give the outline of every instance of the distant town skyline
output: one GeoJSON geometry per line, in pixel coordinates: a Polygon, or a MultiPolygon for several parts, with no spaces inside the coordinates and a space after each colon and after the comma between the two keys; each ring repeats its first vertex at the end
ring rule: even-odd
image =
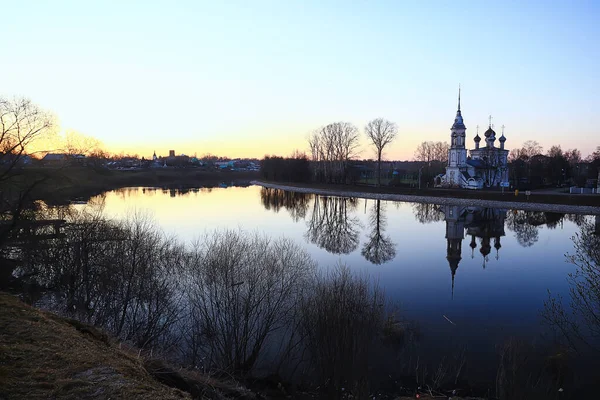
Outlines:
{"type": "Polygon", "coordinates": [[[295,150],[307,150],[307,136],[317,127],[338,121],[352,122],[360,129],[362,138],[361,159],[375,156],[363,133],[366,122],[379,116],[398,123],[398,139],[386,150],[386,159],[409,160],[421,141],[447,141],[455,113],[458,84],[462,86],[462,109],[469,142],[475,136],[477,124],[485,131],[490,113],[497,128],[506,125],[507,149],[519,148],[524,141],[537,140],[546,150],[553,145],[579,149],[585,157],[599,145],[597,111],[600,107],[600,28],[596,23],[600,15],[599,2],[505,2],[494,4],[458,1],[405,3],[386,1],[356,4],[338,1],[176,2],[109,1],[93,4],[75,1],[36,2],[26,1],[5,4],[0,32],[5,39],[5,62],[0,64],[0,96],[25,96],[57,116],[63,130],[74,130],[101,140],[112,153],[167,154],[170,149],[187,154],[210,153],[232,157],[261,157],[267,154],[289,155],[295,150]]]}

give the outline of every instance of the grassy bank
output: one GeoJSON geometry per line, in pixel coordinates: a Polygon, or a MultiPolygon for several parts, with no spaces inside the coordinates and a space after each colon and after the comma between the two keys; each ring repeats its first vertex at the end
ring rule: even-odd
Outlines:
{"type": "Polygon", "coordinates": [[[0,399],[34,399],[38,398],[79,399],[84,398],[183,399],[191,397],[180,390],[170,388],[157,382],[144,368],[141,361],[126,353],[110,342],[109,338],[96,329],[37,310],[24,304],[14,297],[6,294],[0,294],[0,392],[0,399]]]}
{"type": "MultiPolygon", "coordinates": [[[[191,371],[173,368],[160,359],[143,359],[135,349],[127,348],[97,328],[28,306],[12,295],[0,291],[0,394],[0,399],[62,399],[66,400],[85,399],[209,399],[228,400],[281,399],[285,398],[308,399],[318,398],[315,394],[303,393],[289,394],[277,387],[269,388],[263,383],[258,391],[250,391],[234,381],[217,379],[191,371]]],[[[423,393],[420,398],[426,399],[435,397],[423,393]]],[[[396,400],[408,400],[414,398],[399,396],[396,400]]],[[[462,397],[452,397],[458,400],[462,397]]]]}
{"type": "Polygon", "coordinates": [[[557,193],[537,193],[533,190],[528,197],[525,192],[521,191],[516,196],[514,192],[505,191],[504,193],[498,190],[474,190],[458,189],[426,188],[420,189],[416,188],[394,187],[383,186],[378,188],[378,187],[367,185],[353,185],[310,183],[299,183],[264,181],[267,183],[302,188],[324,190],[328,190],[345,193],[349,193],[353,192],[391,194],[398,195],[419,196],[481,200],[530,203],[538,203],[562,205],[568,205],[600,207],[600,195],[576,195],[557,193]]]}
{"type": "Polygon", "coordinates": [[[46,200],[55,203],[62,203],[75,198],[86,198],[110,190],[126,187],[173,187],[178,188],[203,187],[212,187],[224,182],[228,184],[232,182],[245,183],[258,177],[258,172],[250,171],[208,170],[198,168],[192,169],[175,168],[131,170],[120,170],[98,169],[79,167],[71,167],[62,169],[38,169],[32,168],[22,170],[18,178],[23,187],[32,182],[41,181],[35,188],[32,194],[34,198],[46,200]]]}

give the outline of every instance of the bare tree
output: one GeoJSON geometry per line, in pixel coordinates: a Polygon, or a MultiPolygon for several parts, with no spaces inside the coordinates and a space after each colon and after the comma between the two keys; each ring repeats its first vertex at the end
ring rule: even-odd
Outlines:
{"type": "Polygon", "coordinates": [[[529,140],[530,141],[525,141],[520,149],[513,149],[509,156],[511,162],[520,159],[527,162],[534,156],[542,154],[543,148],[537,141],[533,141],[529,140]]]}
{"type": "Polygon", "coordinates": [[[345,182],[347,176],[348,162],[355,157],[358,146],[359,137],[357,128],[350,123],[344,122],[336,122],[315,130],[308,140],[312,159],[315,166],[315,179],[323,181],[341,183],[345,182]]]}
{"type": "Polygon", "coordinates": [[[441,163],[446,164],[448,160],[448,153],[449,145],[447,142],[443,142],[439,141],[440,142],[434,142],[433,145],[433,160],[441,162],[441,163]]]}
{"type": "Polygon", "coordinates": [[[434,158],[434,149],[433,147],[434,143],[430,141],[424,141],[418,145],[415,151],[414,157],[416,161],[420,161],[426,163],[430,163],[434,158]]]}
{"type": "Polygon", "coordinates": [[[376,118],[368,123],[365,128],[365,133],[374,146],[377,154],[378,169],[377,170],[377,186],[381,186],[381,159],[383,154],[384,148],[394,140],[397,134],[398,129],[396,124],[382,118],[376,118]]]}
{"type": "Polygon", "coordinates": [[[98,154],[103,153],[103,146],[101,141],[95,138],[73,130],[68,130],[65,135],[63,149],[70,155],[84,155],[89,156],[93,154],[98,154]]]}
{"type": "Polygon", "coordinates": [[[9,100],[0,97],[0,212],[4,218],[10,221],[0,232],[0,242],[4,241],[18,225],[20,217],[26,203],[30,201],[30,194],[37,185],[48,178],[43,174],[30,175],[25,180],[16,177],[20,172],[20,166],[27,154],[32,152],[32,147],[38,141],[51,133],[54,125],[52,116],[34,104],[29,99],[19,98],[9,100]]]}
{"type": "Polygon", "coordinates": [[[307,252],[285,239],[274,241],[260,235],[248,236],[242,232],[225,231],[217,232],[195,247],[190,272],[193,284],[190,290],[190,302],[196,326],[192,330],[192,334],[202,347],[198,353],[203,354],[209,367],[240,373],[249,372],[262,354],[266,343],[290,324],[289,319],[297,308],[307,280],[314,272],[316,266],[307,252]]]}
{"type": "Polygon", "coordinates": [[[574,251],[566,255],[567,261],[571,263],[576,267],[574,272],[570,273],[567,278],[570,287],[568,305],[563,304],[563,299],[559,296],[550,296],[546,302],[542,316],[560,333],[570,346],[578,350],[592,351],[596,354],[600,354],[600,239],[592,222],[584,219],[577,234],[573,237],[574,251]]]}
{"type": "Polygon", "coordinates": [[[330,399],[341,399],[350,394],[355,398],[369,398],[369,380],[368,374],[375,358],[373,349],[376,342],[381,338],[385,319],[385,295],[376,283],[372,284],[369,279],[352,274],[348,267],[340,265],[328,273],[318,276],[305,294],[301,310],[302,316],[301,329],[306,337],[305,342],[313,364],[317,371],[317,379],[325,395],[330,399]]]}
{"type": "Polygon", "coordinates": [[[44,137],[44,135],[49,134],[54,125],[52,116],[34,104],[28,99],[23,98],[11,100],[0,98],[0,181],[7,179],[25,154],[30,150],[29,148],[35,141],[44,137]]]}
{"type": "Polygon", "coordinates": [[[577,149],[569,149],[565,151],[564,155],[568,163],[572,166],[582,161],[581,152],[577,149]]]}
{"type": "Polygon", "coordinates": [[[438,161],[446,164],[448,157],[448,150],[449,146],[447,142],[440,142],[426,141],[419,144],[415,150],[414,157],[416,161],[420,161],[428,164],[434,161],[438,161]]]}

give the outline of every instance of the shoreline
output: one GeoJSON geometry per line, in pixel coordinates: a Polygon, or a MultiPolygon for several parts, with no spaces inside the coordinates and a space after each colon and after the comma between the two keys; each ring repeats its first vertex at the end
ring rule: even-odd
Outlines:
{"type": "Polygon", "coordinates": [[[284,184],[266,182],[257,180],[252,180],[250,184],[273,189],[278,189],[300,193],[313,194],[326,196],[349,197],[402,202],[429,203],[441,205],[452,205],[475,206],[493,208],[499,208],[516,209],[528,211],[536,211],[596,215],[600,214],[600,207],[581,205],[554,204],[535,202],[524,202],[504,200],[496,200],[474,199],[453,197],[425,196],[409,194],[379,193],[356,191],[352,190],[348,191],[332,189],[326,189],[301,186],[292,186],[284,184]]]}

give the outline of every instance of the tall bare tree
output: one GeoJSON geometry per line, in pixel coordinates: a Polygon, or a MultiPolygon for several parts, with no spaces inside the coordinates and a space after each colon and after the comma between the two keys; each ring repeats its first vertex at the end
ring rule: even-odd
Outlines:
{"type": "Polygon", "coordinates": [[[38,140],[51,133],[53,125],[53,119],[51,115],[32,103],[29,99],[17,98],[10,100],[0,97],[0,211],[11,223],[3,227],[0,231],[0,243],[4,241],[17,225],[25,204],[31,192],[46,177],[30,176],[25,179],[20,179],[15,176],[19,174],[20,166],[25,157],[38,140]]]}
{"type": "Polygon", "coordinates": [[[427,141],[420,143],[415,151],[414,157],[416,161],[420,161],[428,164],[434,161],[438,161],[442,163],[446,163],[448,158],[448,150],[449,146],[447,142],[440,142],[427,141]]]}
{"type": "Polygon", "coordinates": [[[65,135],[63,149],[70,155],[84,155],[89,156],[93,154],[103,153],[103,145],[101,141],[95,138],[73,130],[68,130],[65,135]]]}
{"type": "Polygon", "coordinates": [[[28,149],[34,142],[50,132],[53,125],[53,119],[50,114],[44,111],[28,99],[23,98],[19,98],[12,100],[5,99],[0,97],[0,181],[7,179],[15,167],[27,153],[28,149]]]}
{"type": "Polygon", "coordinates": [[[376,118],[368,123],[365,128],[365,133],[375,148],[377,155],[377,186],[381,186],[381,160],[384,148],[394,140],[397,134],[398,129],[396,124],[382,118],[376,118]]]}
{"type": "Polygon", "coordinates": [[[344,122],[336,122],[315,130],[309,139],[309,144],[312,160],[315,166],[315,178],[322,181],[342,183],[346,181],[348,162],[355,157],[358,146],[359,137],[357,128],[350,123],[344,122]]]}

